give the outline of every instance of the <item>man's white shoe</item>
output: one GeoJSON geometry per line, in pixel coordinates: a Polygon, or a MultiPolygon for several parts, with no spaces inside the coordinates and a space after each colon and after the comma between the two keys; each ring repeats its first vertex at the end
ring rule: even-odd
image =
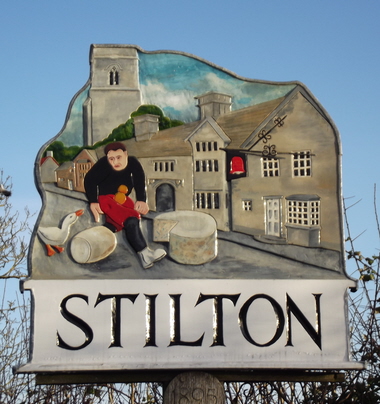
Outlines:
{"type": "Polygon", "coordinates": [[[154,262],[156,262],[160,260],[166,256],[166,251],[163,249],[159,248],[155,250],[150,250],[147,246],[145,249],[138,253],[142,265],[144,269],[147,269],[153,266],[154,262]]]}

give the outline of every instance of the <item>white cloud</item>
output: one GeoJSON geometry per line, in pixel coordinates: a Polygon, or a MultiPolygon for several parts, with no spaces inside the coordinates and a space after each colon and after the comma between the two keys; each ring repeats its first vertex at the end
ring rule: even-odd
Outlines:
{"type": "Polygon", "coordinates": [[[236,109],[262,102],[282,96],[285,92],[289,91],[291,86],[289,88],[263,83],[252,82],[230,77],[221,77],[213,72],[210,72],[201,77],[196,76],[184,78],[183,89],[172,89],[170,83],[166,84],[152,80],[141,86],[142,95],[144,103],[156,105],[163,109],[168,108],[173,111],[178,111],[177,118],[181,115],[181,119],[188,122],[196,119],[198,112],[194,98],[207,92],[214,91],[223,93],[233,96],[233,102],[232,109],[236,109]]]}
{"type": "Polygon", "coordinates": [[[154,104],[160,106],[161,108],[169,106],[181,110],[188,106],[188,94],[186,94],[186,91],[174,91],[167,88],[164,84],[155,82],[149,82],[145,85],[142,85],[141,88],[142,93],[143,103],[148,104],[154,104]]]}

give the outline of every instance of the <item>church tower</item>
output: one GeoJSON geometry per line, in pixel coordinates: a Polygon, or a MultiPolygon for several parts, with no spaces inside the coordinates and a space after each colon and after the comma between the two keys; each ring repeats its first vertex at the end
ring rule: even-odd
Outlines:
{"type": "Polygon", "coordinates": [[[138,53],[136,48],[126,45],[92,45],[90,50],[91,84],[88,97],[83,106],[84,130],[84,145],[92,145],[108,136],[114,128],[126,122],[129,118],[131,113],[137,109],[141,104],[141,95],[139,81],[138,53]]]}

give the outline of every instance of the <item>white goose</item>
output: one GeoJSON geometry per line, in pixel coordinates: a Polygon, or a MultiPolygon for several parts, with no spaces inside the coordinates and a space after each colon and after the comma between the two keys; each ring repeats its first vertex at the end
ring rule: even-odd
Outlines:
{"type": "Polygon", "coordinates": [[[40,227],[37,231],[38,235],[46,246],[47,251],[47,255],[50,257],[56,253],[52,246],[60,253],[64,251],[64,247],[59,247],[64,244],[69,236],[70,228],[78,219],[85,211],[81,209],[75,212],[68,214],[64,219],[60,228],[58,227],[40,227]]]}

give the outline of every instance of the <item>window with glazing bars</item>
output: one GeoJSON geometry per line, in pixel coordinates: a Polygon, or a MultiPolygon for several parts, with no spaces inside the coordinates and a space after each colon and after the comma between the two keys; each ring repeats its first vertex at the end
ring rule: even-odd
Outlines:
{"type": "Polygon", "coordinates": [[[170,172],[174,171],[174,161],[154,161],[154,171],[159,172],[170,172]]]}
{"type": "Polygon", "coordinates": [[[196,209],[219,209],[220,205],[219,200],[219,193],[217,192],[196,192],[195,197],[195,203],[196,209]]]}
{"type": "Polygon", "coordinates": [[[252,211],[252,200],[242,200],[242,207],[244,211],[252,211]]]}
{"type": "Polygon", "coordinates": [[[311,176],[311,155],[310,151],[300,151],[302,152],[297,152],[293,153],[293,176],[296,177],[304,177],[311,176]]]}
{"type": "Polygon", "coordinates": [[[219,167],[218,160],[196,160],[195,164],[196,172],[217,172],[219,171],[219,167]]]}
{"type": "Polygon", "coordinates": [[[288,200],[287,203],[288,223],[290,224],[302,226],[319,226],[320,222],[320,201],[306,201],[288,200]]]}
{"type": "Polygon", "coordinates": [[[218,146],[216,141],[208,141],[206,142],[196,142],[196,148],[197,152],[205,152],[214,151],[218,150],[218,146]]]}
{"type": "Polygon", "coordinates": [[[279,160],[271,158],[267,158],[263,157],[262,160],[262,173],[263,177],[278,177],[279,175],[279,160]]]}

